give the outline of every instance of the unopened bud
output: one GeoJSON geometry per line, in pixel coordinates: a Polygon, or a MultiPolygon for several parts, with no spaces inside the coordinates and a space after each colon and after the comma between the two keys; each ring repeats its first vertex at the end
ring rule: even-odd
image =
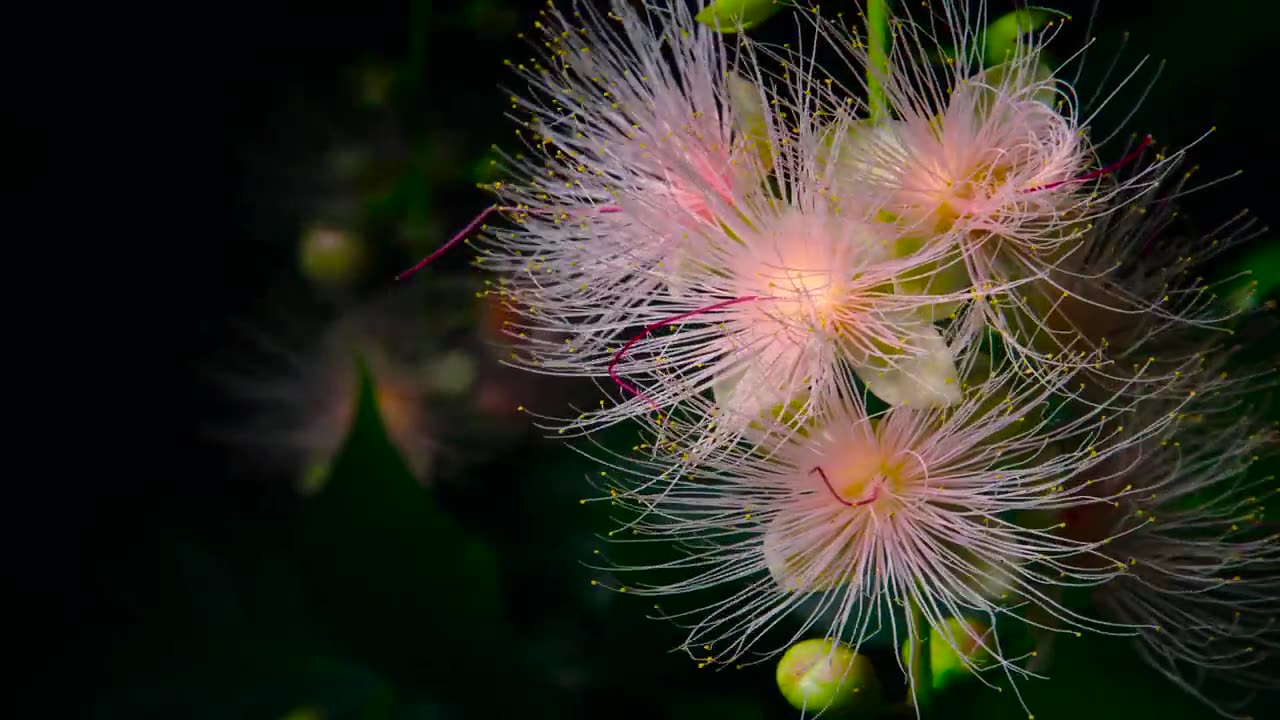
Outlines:
{"type": "Polygon", "coordinates": [[[458,396],[469,390],[474,383],[477,375],[477,366],[473,357],[465,351],[455,350],[442,355],[429,365],[428,372],[434,390],[443,394],[451,396],[458,396]]]}
{"type": "Polygon", "coordinates": [[[350,287],[360,280],[365,270],[366,258],[364,243],[360,237],[348,231],[328,226],[313,226],[304,233],[300,243],[299,260],[302,273],[314,285],[329,290],[350,287]]]}
{"type": "MultiPolygon", "coordinates": [[[[976,620],[951,618],[943,622],[941,628],[931,628],[927,650],[933,689],[942,689],[962,679],[972,676],[973,669],[987,667],[995,658],[986,648],[994,644],[994,637],[988,625],[976,620]]],[[[902,645],[901,656],[904,666],[909,665],[909,642],[902,645]]]]}
{"type": "Polygon", "coordinates": [[[776,678],[780,690],[789,703],[797,709],[812,713],[877,705],[881,698],[881,689],[874,668],[866,657],[856,654],[848,645],[830,640],[811,639],[794,644],[783,656],[777,665],[776,678]]]}

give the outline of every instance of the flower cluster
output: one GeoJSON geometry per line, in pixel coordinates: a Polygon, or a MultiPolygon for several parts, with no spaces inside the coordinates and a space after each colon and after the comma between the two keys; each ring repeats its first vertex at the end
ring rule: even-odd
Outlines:
{"type": "Polygon", "coordinates": [[[613,539],[674,550],[669,558],[609,566],[634,594],[696,593],[696,608],[668,614],[689,627],[688,649],[702,664],[733,665],[773,656],[812,632],[858,646],[884,630],[897,637],[930,633],[961,653],[980,676],[1028,677],[1030,650],[1008,640],[1021,625],[1038,631],[1134,635],[1153,665],[1198,694],[1195,672],[1247,669],[1275,645],[1265,600],[1275,587],[1277,551],[1260,509],[1270,488],[1245,479],[1252,459],[1274,444],[1275,431],[1251,425],[1240,399],[1268,373],[1235,378],[1222,371],[1234,313],[1196,273],[1208,257],[1257,234],[1243,215],[1203,236],[1181,233],[1175,202],[1192,188],[1183,149],[1161,148],[1151,136],[1099,135],[1090,124],[1100,108],[1080,101],[1063,71],[1043,51],[1068,18],[1015,13],[1027,23],[998,58],[984,32],[987,7],[945,0],[890,16],[884,28],[864,28],[861,13],[797,12],[800,46],[772,46],[697,20],[684,3],[638,9],[628,3],[543,10],[530,40],[536,56],[511,64],[527,87],[510,98],[524,150],[503,157],[507,180],[493,185],[505,220],[468,240],[512,315],[507,330],[522,341],[513,361],[537,373],[600,379],[616,399],[552,425],[590,443],[595,429],[630,421],[643,437],[629,454],[596,445],[604,497],[622,512],[613,539]],[[1096,614],[1068,601],[1082,587],[1099,600],[1096,614]]]}

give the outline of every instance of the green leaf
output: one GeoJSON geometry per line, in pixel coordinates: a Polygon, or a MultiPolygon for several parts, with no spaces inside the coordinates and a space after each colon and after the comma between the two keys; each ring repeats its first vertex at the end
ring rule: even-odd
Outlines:
{"type": "MultiPolygon", "coordinates": [[[[1036,62],[1034,68],[1030,69],[1025,66],[1008,63],[989,64],[985,74],[985,81],[990,85],[997,88],[1008,82],[1012,82],[1014,87],[1020,87],[1032,83],[1044,83],[1053,79],[1053,71],[1050,65],[1042,59],[1036,62]],[[1011,72],[1018,74],[1011,80],[1005,76],[1011,72]]],[[[1053,109],[1060,99],[1051,86],[1038,88],[1032,95],[1033,99],[1053,109]]],[[[980,102],[979,107],[983,113],[989,112],[991,107],[997,100],[997,91],[988,91],[980,102]]]]}
{"type": "Polygon", "coordinates": [[[756,27],[781,10],[783,6],[776,0],[716,0],[698,13],[694,19],[722,33],[736,33],[756,27]]]}
{"type": "Polygon", "coordinates": [[[1053,17],[1054,13],[1041,8],[1024,8],[1009,13],[997,19],[988,26],[981,41],[984,52],[985,65],[989,67],[1004,62],[1014,51],[1021,36],[1041,28],[1053,17]]]}
{"type": "Polygon", "coordinates": [[[1230,301],[1237,309],[1244,310],[1255,308],[1280,287],[1280,242],[1273,241],[1249,252],[1231,268],[1232,279],[1229,284],[1230,289],[1229,294],[1230,301]]]}
{"type": "Polygon", "coordinates": [[[490,543],[469,533],[438,508],[432,493],[418,484],[384,431],[368,369],[360,362],[361,388],[357,415],[347,444],[334,463],[332,474],[322,492],[309,501],[304,513],[301,544],[314,604],[344,655],[360,662],[400,684],[419,683],[428,678],[446,687],[459,688],[476,668],[490,662],[491,649],[509,641],[512,633],[502,606],[496,552],[490,543]]]}
{"type": "Polygon", "coordinates": [[[469,180],[478,185],[486,185],[502,178],[502,173],[498,166],[499,160],[496,148],[486,152],[473,162],[468,173],[469,180]]]}

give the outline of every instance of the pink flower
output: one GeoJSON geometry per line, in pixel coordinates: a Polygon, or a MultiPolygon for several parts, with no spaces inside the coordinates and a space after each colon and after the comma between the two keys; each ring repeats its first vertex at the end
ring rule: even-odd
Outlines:
{"type": "Polygon", "coordinates": [[[1173,419],[1163,415],[1142,426],[1128,426],[1122,417],[1086,408],[1074,416],[1050,402],[1055,394],[1070,394],[1071,372],[1058,369],[1047,382],[1030,378],[1014,363],[986,370],[984,357],[971,352],[960,362],[963,375],[974,379],[957,406],[928,409],[897,407],[870,418],[862,397],[848,389],[827,397],[806,425],[777,422],[751,442],[726,443],[724,438],[693,431],[676,415],[651,428],[651,440],[637,448],[642,456],[611,459],[606,484],[611,501],[634,512],[611,534],[623,543],[661,537],[684,550],[671,562],[610,569],[665,578],[663,582],[627,584],[627,592],[655,595],[722,590],[724,598],[673,616],[689,625],[688,648],[709,646],[717,662],[736,661],[752,650],[768,656],[815,630],[857,646],[883,628],[885,606],[914,604],[949,645],[979,646],[998,659],[1005,674],[1026,676],[994,634],[957,638],[951,618],[976,613],[993,626],[997,618],[1020,617],[1030,605],[1068,628],[1132,635],[1132,627],[1087,618],[1061,605],[1045,587],[1097,585],[1124,571],[1104,551],[1105,539],[1082,541],[1063,536],[1060,525],[1025,521],[1037,511],[1055,511],[1110,499],[1100,483],[1074,482],[1129,447],[1161,432],[1173,419]],[[792,636],[777,646],[757,647],[792,612],[802,615],[792,636]]]}
{"type": "Polygon", "coordinates": [[[541,163],[515,163],[525,182],[502,186],[521,229],[491,233],[481,264],[504,275],[492,289],[525,317],[510,327],[527,341],[525,363],[542,374],[609,377],[624,395],[622,403],[585,414],[561,429],[579,431],[669,407],[710,390],[725,403],[720,421],[748,425],[772,408],[826,392],[851,368],[889,403],[946,404],[957,398],[951,352],[942,333],[919,315],[922,299],[900,291],[899,281],[932,273],[920,264],[937,259],[923,251],[903,260],[875,206],[833,196],[828,138],[843,125],[806,107],[817,75],[798,75],[781,82],[757,68],[751,47],[738,54],[745,76],[731,72],[718,36],[695,24],[682,6],[645,15],[619,5],[607,20],[583,9],[580,30],[553,10],[546,13],[544,59],[522,69],[539,99],[515,101],[530,113],[541,163]],[[769,173],[782,191],[765,192],[769,173]]]}
{"type": "Polygon", "coordinates": [[[501,296],[524,318],[512,326],[514,333],[552,332],[554,341],[530,340],[523,360],[535,370],[555,374],[603,376],[612,355],[663,292],[690,244],[699,242],[703,231],[718,232],[719,219],[761,189],[767,164],[757,142],[764,111],[758,93],[743,92],[748,83],[734,75],[719,35],[698,23],[681,3],[665,11],[616,1],[606,16],[584,3],[567,16],[551,6],[540,12],[532,60],[511,64],[527,85],[527,93],[512,96],[512,113],[522,126],[517,132],[527,149],[502,163],[510,179],[494,185],[507,216],[519,226],[512,230],[491,228],[480,241],[480,267],[502,274],[490,292],[501,296]]]}
{"type": "MultiPolygon", "coordinates": [[[[898,234],[948,259],[965,272],[935,277],[932,290],[963,329],[959,335],[972,338],[989,328],[999,332],[1012,351],[1045,366],[1061,362],[1062,353],[1042,350],[1038,341],[1050,330],[1037,321],[1029,293],[1057,296],[1078,290],[1062,276],[1080,277],[1072,265],[1099,241],[1094,227],[1153,191],[1186,151],[1156,152],[1148,136],[1117,149],[1106,135],[1096,147],[1090,122],[1100,108],[1082,109],[1073,87],[1043,60],[1043,51],[1064,21],[1050,21],[1044,30],[1026,33],[1001,64],[985,69],[978,25],[985,22],[985,9],[972,14],[965,3],[931,3],[928,16],[913,17],[906,7],[892,20],[888,72],[875,71],[866,45],[842,25],[818,18],[818,30],[843,52],[860,78],[872,74],[883,88],[888,117],[856,127],[835,155],[838,194],[873,197],[898,234]],[[930,59],[946,55],[942,64],[930,59]]],[[[1120,294],[1090,293],[1089,302],[1123,313],[1136,313],[1152,305],[1120,294]]],[[[863,106],[834,84],[822,100],[829,113],[854,114],[863,106]]]]}
{"type": "MultiPolygon", "coordinates": [[[[795,181],[784,199],[762,198],[742,203],[734,217],[722,220],[720,234],[705,233],[701,245],[691,247],[676,286],[657,303],[630,311],[636,323],[655,329],[613,357],[614,372],[633,388],[631,400],[590,417],[589,422],[621,414],[641,414],[655,408],[667,408],[712,389],[718,402],[716,423],[740,428],[789,403],[800,418],[807,412],[805,399],[835,392],[853,371],[889,402],[946,405],[959,394],[952,357],[942,333],[914,315],[919,299],[895,293],[894,278],[911,273],[920,260],[893,258],[891,240],[880,223],[833,206],[819,187],[795,181]]],[[[777,156],[776,163],[792,173],[812,162],[802,139],[777,156]]]]}
{"type": "MultiPolygon", "coordinates": [[[[369,373],[377,409],[389,439],[419,482],[425,485],[433,480],[440,454],[450,452],[437,413],[438,399],[462,393],[447,385],[460,373],[465,383],[473,361],[467,354],[439,346],[439,338],[423,331],[421,309],[422,293],[388,295],[344,312],[305,343],[278,340],[281,330],[268,335],[255,333],[256,357],[240,359],[248,366],[228,381],[229,392],[249,410],[249,417],[229,436],[252,457],[270,469],[293,474],[300,492],[308,495],[321,489],[356,420],[361,390],[361,362],[369,373]]],[[[308,326],[308,318],[292,316],[282,326],[287,329],[308,326]]]]}

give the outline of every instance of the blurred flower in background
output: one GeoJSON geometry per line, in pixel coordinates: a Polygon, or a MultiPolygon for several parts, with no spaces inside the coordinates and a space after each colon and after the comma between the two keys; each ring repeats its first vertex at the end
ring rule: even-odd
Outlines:
{"type": "MultiPolygon", "coordinates": [[[[303,494],[312,494],[322,487],[356,419],[362,372],[367,372],[386,433],[420,484],[431,484],[442,461],[452,472],[504,449],[524,437],[528,419],[519,409],[549,397],[562,398],[557,386],[529,385],[518,371],[500,364],[503,347],[498,332],[505,316],[503,307],[475,299],[475,285],[464,282],[436,282],[444,288],[430,288],[428,283],[396,288],[365,303],[341,310],[322,330],[297,342],[284,341],[290,331],[258,332],[238,365],[249,367],[241,372],[228,372],[232,393],[247,405],[247,417],[238,430],[226,432],[243,451],[269,468],[293,474],[303,494]]],[[[287,323],[299,324],[296,315],[287,318],[287,323]]]]}

